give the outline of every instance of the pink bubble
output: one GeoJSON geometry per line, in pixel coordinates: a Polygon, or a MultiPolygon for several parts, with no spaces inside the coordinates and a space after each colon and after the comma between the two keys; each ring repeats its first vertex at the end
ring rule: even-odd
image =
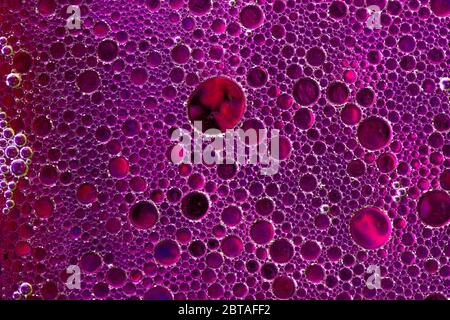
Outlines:
{"type": "Polygon", "coordinates": [[[97,201],[97,191],[94,185],[93,185],[89,183],[82,183],[78,188],[76,194],[76,196],[79,202],[83,204],[91,204],[97,201]]]}
{"type": "Polygon", "coordinates": [[[99,270],[102,264],[102,258],[96,253],[94,252],[90,252],[83,255],[80,260],[80,267],[82,271],[89,274],[94,273],[98,270],[99,270]]]}
{"type": "Polygon", "coordinates": [[[270,222],[262,220],[254,223],[250,228],[250,236],[254,242],[260,245],[262,245],[270,242],[272,239],[274,235],[275,231],[273,226],[270,222]]]}
{"type": "Polygon", "coordinates": [[[319,86],[316,81],[310,78],[301,78],[295,83],[293,90],[293,95],[295,100],[302,106],[308,106],[316,102],[320,95],[320,90],[319,86]]]}
{"type": "Polygon", "coordinates": [[[156,223],[158,219],[159,215],[158,211],[156,207],[152,202],[148,201],[140,201],[131,207],[128,216],[129,219],[132,224],[139,229],[149,229],[153,227],[156,223]]]}
{"type": "Polygon", "coordinates": [[[417,207],[417,211],[419,216],[423,223],[429,226],[434,227],[441,227],[446,225],[450,220],[450,197],[446,191],[438,190],[433,190],[427,192],[422,195],[418,202],[417,207]]]}
{"type": "Polygon", "coordinates": [[[290,261],[294,254],[294,249],[292,244],[286,239],[282,238],[283,239],[278,239],[273,241],[270,246],[269,251],[271,257],[274,262],[279,263],[286,263],[290,261]]]}
{"type": "Polygon", "coordinates": [[[180,254],[181,254],[179,246],[177,242],[173,240],[168,239],[160,241],[155,247],[154,250],[154,257],[157,262],[163,265],[171,265],[176,263],[180,258],[180,254]]]}
{"type": "Polygon", "coordinates": [[[221,248],[224,255],[231,258],[239,256],[243,250],[243,245],[242,241],[239,237],[232,235],[224,238],[221,243],[221,248]]]}
{"type": "Polygon", "coordinates": [[[362,146],[372,151],[382,149],[388,145],[392,137],[392,132],[391,128],[387,122],[384,119],[374,116],[368,118],[363,120],[360,124],[357,130],[357,135],[358,139],[362,146]]]}
{"type": "Polygon", "coordinates": [[[272,289],[275,296],[280,299],[287,299],[293,296],[295,292],[295,283],[293,279],[289,277],[285,276],[280,276],[276,278],[275,278],[272,284],[272,289]]]}
{"type": "Polygon", "coordinates": [[[127,159],[123,157],[120,156],[112,159],[109,161],[108,168],[111,175],[112,176],[116,178],[123,178],[127,176],[129,172],[129,164],[127,159]]]}
{"type": "Polygon", "coordinates": [[[259,27],[263,23],[264,19],[264,15],[261,9],[256,5],[246,5],[241,11],[239,15],[239,19],[241,23],[245,28],[250,29],[255,29],[259,27]]]}
{"type": "Polygon", "coordinates": [[[360,246],[366,249],[376,249],[382,247],[390,240],[391,230],[391,223],[387,215],[379,209],[375,207],[366,207],[355,212],[350,222],[350,230],[353,240],[360,246]]]}

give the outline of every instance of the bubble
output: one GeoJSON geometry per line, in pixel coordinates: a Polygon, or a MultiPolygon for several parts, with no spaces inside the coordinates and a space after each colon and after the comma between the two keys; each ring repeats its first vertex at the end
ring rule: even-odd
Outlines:
{"type": "Polygon", "coordinates": [[[320,95],[320,90],[319,86],[316,81],[310,78],[301,78],[295,83],[293,90],[293,95],[295,100],[302,106],[308,106],[316,102],[320,95]]]}
{"type": "Polygon", "coordinates": [[[26,297],[32,294],[33,291],[32,286],[31,284],[27,282],[23,282],[19,287],[19,290],[20,294],[26,297]]]}
{"type": "Polygon", "coordinates": [[[264,20],[264,15],[262,11],[259,6],[255,5],[248,5],[241,9],[239,16],[239,19],[242,25],[246,28],[252,30],[257,28],[262,25],[262,24],[264,20]]]}
{"type": "Polygon", "coordinates": [[[144,295],[144,300],[173,300],[173,296],[171,292],[166,288],[161,286],[155,286],[148,290],[144,295]]]}
{"type": "Polygon", "coordinates": [[[156,12],[160,7],[160,0],[146,0],[145,3],[146,7],[152,12],[156,12]]]}
{"type": "Polygon", "coordinates": [[[189,193],[183,197],[181,204],[181,210],[184,216],[190,220],[199,220],[203,218],[207,214],[209,207],[209,201],[206,195],[200,192],[195,191],[189,193]]]}
{"type": "Polygon", "coordinates": [[[310,110],[306,108],[299,108],[294,115],[294,122],[297,127],[303,130],[307,130],[307,129],[311,128],[314,123],[314,115],[311,110],[310,110]]]}
{"type": "Polygon", "coordinates": [[[344,83],[337,81],[335,81],[330,84],[327,89],[327,98],[332,104],[339,105],[344,104],[348,99],[350,92],[348,88],[344,83]]]}
{"type": "Polygon", "coordinates": [[[83,272],[88,274],[92,274],[99,270],[102,264],[102,259],[97,253],[93,252],[88,252],[83,255],[80,260],[80,267],[83,272]]]}
{"type": "Polygon", "coordinates": [[[231,179],[236,176],[238,170],[236,164],[229,164],[226,163],[222,164],[218,164],[217,167],[217,173],[218,177],[224,180],[228,180],[231,179]]]}
{"type": "Polygon", "coordinates": [[[341,110],[340,116],[343,123],[347,125],[354,125],[358,123],[361,119],[362,113],[358,106],[355,105],[355,104],[347,103],[341,110]]]}
{"type": "Polygon", "coordinates": [[[13,161],[12,161],[10,166],[10,170],[13,175],[17,177],[22,177],[26,175],[28,171],[28,167],[25,161],[21,159],[17,159],[13,161]]]}
{"type": "Polygon", "coordinates": [[[333,1],[330,6],[329,9],[329,15],[333,18],[337,20],[343,19],[347,14],[347,7],[345,3],[341,1],[333,1]]]}
{"type": "Polygon", "coordinates": [[[253,224],[250,229],[250,236],[252,240],[256,243],[260,245],[263,245],[268,243],[272,240],[275,233],[274,227],[271,223],[267,221],[262,220],[254,223],[253,224]]]}
{"type": "Polygon", "coordinates": [[[376,207],[366,207],[355,212],[350,222],[350,230],[353,240],[360,246],[366,249],[376,249],[382,247],[390,240],[391,232],[391,224],[386,214],[376,207]]]}
{"type": "Polygon", "coordinates": [[[188,47],[185,45],[181,44],[176,46],[171,50],[171,57],[174,62],[178,64],[185,64],[189,61],[190,55],[190,51],[188,47]]]}
{"type": "Polygon", "coordinates": [[[429,295],[423,300],[448,300],[448,299],[444,294],[440,293],[433,293],[429,295]]]}
{"type": "Polygon", "coordinates": [[[364,107],[368,107],[372,105],[374,103],[375,99],[375,94],[373,90],[369,88],[363,88],[359,90],[358,91],[356,95],[356,99],[359,105],[363,106],[364,107]]]}
{"type": "Polygon", "coordinates": [[[125,136],[132,137],[138,135],[141,130],[141,126],[139,122],[135,119],[128,119],[123,123],[122,128],[122,132],[123,132],[125,136]]]}
{"type": "Polygon", "coordinates": [[[417,211],[420,219],[427,225],[433,227],[441,227],[447,225],[450,220],[450,197],[447,192],[440,190],[433,190],[425,193],[421,196],[418,202],[417,207],[417,211]]]}
{"type": "Polygon", "coordinates": [[[450,2],[447,0],[430,0],[430,6],[431,10],[436,16],[441,17],[446,17],[450,16],[450,2]]]}
{"type": "Polygon", "coordinates": [[[390,153],[384,153],[380,155],[376,161],[377,166],[380,171],[384,173],[386,173],[390,172],[394,170],[397,164],[397,160],[394,154],[390,153]]]}
{"type": "Polygon", "coordinates": [[[5,56],[12,56],[14,52],[13,48],[11,48],[13,47],[9,45],[5,45],[3,46],[2,46],[1,50],[1,54],[5,56]]]}
{"type": "Polygon", "coordinates": [[[261,274],[264,279],[271,280],[275,278],[277,276],[278,272],[277,266],[275,264],[268,262],[270,263],[264,263],[261,267],[261,274]]]}
{"type": "Polygon", "coordinates": [[[13,66],[15,70],[19,73],[24,73],[29,72],[32,66],[32,61],[33,61],[31,56],[28,52],[22,51],[18,51],[20,52],[15,53],[13,59],[13,66]]]}
{"type": "Polygon", "coordinates": [[[188,248],[189,251],[192,256],[198,258],[203,256],[206,252],[206,247],[204,243],[200,240],[196,240],[192,242],[191,243],[188,248]]]}
{"type": "Polygon", "coordinates": [[[150,201],[139,201],[131,207],[128,217],[132,225],[139,229],[151,229],[155,225],[158,220],[159,216],[158,210],[154,204],[150,201]]]}
{"type": "Polygon", "coordinates": [[[84,93],[92,93],[96,91],[99,87],[101,83],[100,78],[97,72],[93,70],[85,70],[79,74],[76,80],[76,83],[80,91],[84,93]]]}
{"type": "Polygon", "coordinates": [[[106,39],[108,40],[103,40],[99,45],[97,51],[97,53],[100,59],[106,62],[110,62],[114,60],[117,56],[118,54],[118,46],[116,42],[112,40],[106,39]]]}
{"type": "Polygon", "coordinates": [[[41,169],[39,175],[40,180],[44,185],[51,186],[55,184],[57,182],[58,178],[58,172],[56,167],[52,165],[44,165],[41,169]]]}
{"type": "Polygon", "coordinates": [[[22,81],[22,78],[20,74],[18,73],[12,72],[6,76],[6,85],[9,87],[13,88],[17,88],[21,85],[22,81]]]}
{"type": "Polygon", "coordinates": [[[57,8],[57,3],[53,0],[39,0],[37,4],[37,9],[39,13],[46,16],[51,15],[54,13],[57,8]]]}
{"type": "Polygon", "coordinates": [[[212,5],[210,0],[189,0],[188,5],[189,11],[195,15],[200,16],[207,14],[211,9],[212,5]]]}
{"type": "Polygon", "coordinates": [[[221,243],[221,249],[225,256],[232,258],[239,256],[242,252],[243,250],[243,245],[242,240],[237,236],[231,235],[224,238],[221,243]]]}
{"type": "Polygon", "coordinates": [[[264,86],[268,80],[268,75],[266,71],[262,68],[260,67],[256,67],[249,70],[247,76],[247,82],[250,86],[255,88],[259,88],[264,86]]]}
{"type": "Polygon", "coordinates": [[[237,206],[231,205],[225,208],[224,208],[221,214],[221,218],[225,225],[232,227],[233,227],[239,224],[241,220],[242,214],[241,210],[237,206]]]}
{"type": "Polygon", "coordinates": [[[413,52],[416,46],[416,42],[414,38],[413,37],[409,35],[406,35],[399,38],[398,44],[399,48],[402,52],[409,53],[413,52]]]}
{"type": "Polygon", "coordinates": [[[273,241],[270,245],[269,250],[270,255],[273,261],[277,263],[285,263],[289,262],[292,258],[294,254],[294,249],[291,243],[286,239],[282,238],[283,239],[277,239],[273,241]]]}
{"type": "Polygon", "coordinates": [[[309,49],[306,53],[306,59],[308,63],[309,64],[314,67],[317,67],[321,65],[325,62],[326,56],[325,52],[322,48],[318,47],[314,47],[309,49]]]}
{"type": "Polygon", "coordinates": [[[443,171],[440,176],[440,184],[442,188],[446,190],[450,190],[450,169],[447,169],[443,171]]]}
{"type": "Polygon", "coordinates": [[[315,190],[317,186],[317,181],[314,175],[310,174],[304,174],[300,179],[299,184],[301,189],[306,192],[311,192],[315,190]]]}
{"type": "Polygon", "coordinates": [[[433,120],[434,127],[439,131],[448,131],[450,128],[450,116],[446,114],[442,113],[436,115],[433,120]]]}
{"type": "Polygon", "coordinates": [[[388,123],[384,119],[374,116],[362,120],[357,130],[357,136],[359,141],[364,148],[371,150],[378,150],[383,148],[387,146],[390,142],[392,135],[392,131],[388,123]]]}
{"type": "Polygon", "coordinates": [[[289,277],[285,276],[279,276],[273,280],[272,287],[273,293],[277,298],[282,299],[287,299],[293,296],[295,292],[295,284],[294,280],[289,277]]]}
{"type": "Polygon", "coordinates": [[[47,136],[50,132],[52,128],[52,125],[49,119],[44,116],[40,116],[36,118],[35,118],[33,122],[32,128],[34,133],[38,136],[42,137],[47,136]]]}
{"type": "Polygon", "coordinates": [[[147,63],[150,68],[155,68],[162,64],[162,58],[160,54],[156,51],[150,51],[147,57],[147,63]]]}
{"type": "Polygon", "coordinates": [[[318,243],[314,241],[307,241],[302,244],[300,249],[300,253],[303,259],[308,260],[316,260],[319,256],[321,252],[321,249],[318,243]]]}
{"type": "Polygon", "coordinates": [[[311,282],[314,283],[319,283],[323,280],[325,276],[325,272],[321,265],[315,264],[314,264],[309,266],[308,266],[305,271],[306,278],[311,282]]]}
{"type": "Polygon", "coordinates": [[[97,191],[95,187],[92,184],[88,183],[82,183],[78,188],[76,194],[77,199],[80,203],[85,205],[94,203],[97,199],[97,191]]]}
{"type": "Polygon", "coordinates": [[[260,198],[262,199],[257,200],[255,206],[256,212],[261,215],[264,216],[266,216],[270,214],[274,211],[275,207],[274,203],[273,202],[270,198],[260,198]]]}
{"type": "Polygon", "coordinates": [[[157,262],[164,265],[171,265],[176,263],[180,258],[180,249],[177,242],[173,240],[162,240],[155,246],[154,251],[154,257],[157,262]]]}
{"type": "Polygon", "coordinates": [[[233,80],[223,77],[216,77],[207,80],[200,84],[193,93],[187,104],[188,115],[191,122],[197,121],[201,121],[203,133],[209,129],[217,129],[223,132],[236,126],[243,116],[245,107],[245,98],[242,90],[233,80]]]}
{"type": "Polygon", "coordinates": [[[109,171],[111,175],[112,176],[116,178],[123,178],[127,176],[129,172],[129,165],[128,160],[123,157],[117,157],[110,160],[108,166],[109,171]]]}

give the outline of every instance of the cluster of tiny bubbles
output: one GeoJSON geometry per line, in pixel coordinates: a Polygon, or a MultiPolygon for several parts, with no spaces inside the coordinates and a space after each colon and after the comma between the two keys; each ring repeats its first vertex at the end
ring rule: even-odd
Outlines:
{"type": "Polygon", "coordinates": [[[18,290],[13,292],[12,298],[15,300],[19,300],[26,299],[30,296],[32,295],[33,291],[32,285],[31,284],[27,282],[24,282],[20,284],[18,290]]]}
{"type": "MultiPolygon", "coordinates": [[[[342,0],[314,1],[274,0],[266,1],[158,0],[140,1],[124,7],[121,3],[101,0],[81,3],[82,21],[80,29],[66,28],[66,4],[53,0],[39,0],[34,6],[10,5],[3,18],[16,34],[0,38],[1,59],[13,62],[5,77],[7,85],[4,102],[15,128],[23,128],[25,134],[12,131],[3,113],[0,140],[3,177],[19,183],[1,183],[13,221],[6,229],[8,260],[33,286],[33,294],[44,299],[434,299],[449,297],[450,145],[450,123],[447,86],[449,45],[446,18],[450,13],[439,1],[384,1],[342,0]],[[179,127],[193,134],[193,122],[202,122],[202,150],[209,145],[204,131],[214,129],[223,134],[229,129],[279,129],[279,155],[269,154],[280,165],[274,175],[263,175],[264,164],[173,163],[173,155],[181,159],[186,151],[170,138],[179,127]],[[380,28],[367,28],[367,3],[376,2],[383,12],[380,28]],[[81,289],[73,289],[66,285],[69,265],[81,268],[81,289]],[[366,285],[373,265],[381,267],[381,288],[372,289],[366,285]],[[12,199],[12,190],[20,191],[15,204],[12,199]],[[17,23],[18,12],[26,18],[17,23]],[[41,20],[39,29],[32,25],[41,20]]],[[[18,276],[1,273],[0,284],[9,299],[24,296],[9,280],[18,276]]],[[[265,137],[257,136],[255,140],[237,142],[257,150],[265,137]]]]}
{"type": "Polygon", "coordinates": [[[18,180],[26,175],[31,164],[32,150],[27,143],[27,136],[23,133],[15,133],[13,129],[8,124],[6,114],[0,110],[0,128],[1,132],[0,141],[0,170],[2,177],[0,184],[4,201],[4,207],[1,211],[5,214],[9,212],[14,206],[13,196],[18,180]]]}
{"type": "MultiPolygon", "coordinates": [[[[6,77],[6,85],[9,87],[14,88],[14,89],[19,87],[20,86],[22,82],[22,78],[21,74],[17,72],[13,69],[6,77]]],[[[0,38],[0,54],[6,57],[11,57],[14,55],[14,51],[11,45],[8,44],[8,41],[6,37],[2,36],[0,38]]]]}

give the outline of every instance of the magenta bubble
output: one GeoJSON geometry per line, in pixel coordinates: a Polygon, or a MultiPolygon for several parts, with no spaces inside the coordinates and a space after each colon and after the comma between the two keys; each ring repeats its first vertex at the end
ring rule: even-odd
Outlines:
{"type": "Polygon", "coordinates": [[[392,153],[388,152],[389,153],[384,153],[380,155],[376,161],[377,166],[380,171],[384,173],[387,173],[392,171],[395,169],[397,164],[397,160],[396,156],[392,153]]]}
{"type": "Polygon", "coordinates": [[[275,231],[273,226],[271,223],[267,221],[262,220],[254,223],[250,228],[250,236],[254,242],[260,245],[262,245],[270,242],[273,238],[275,231]]]}
{"type": "Polygon", "coordinates": [[[285,276],[279,276],[273,280],[272,287],[273,294],[278,298],[281,299],[287,299],[293,296],[295,292],[295,283],[293,279],[289,277],[285,276]]]}
{"type": "Polygon", "coordinates": [[[319,98],[320,94],[320,90],[319,86],[316,81],[310,78],[300,78],[295,84],[293,90],[293,95],[295,100],[302,106],[308,106],[316,102],[319,98]]]}
{"type": "Polygon", "coordinates": [[[234,128],[239,122],[244,114],[245,106],[245,97],[243,92],[237,83],[230,79],[223,77],[215,77],[205,81],[198,86],[191,96],[187,104],[188,115],[191,122],[197,121],[201,121],[203,133],[209,129],[217,129],[224,133],[228,129],[234,128]]]}
{"type": "Polygon", "coordinates": [[[429,226],[434,227],[441,227],[447,225],[450,220],[450,198],[449,194],[445,191],[441,190],[434,190],[426,192],[422,195],[418,202],[417,207],[417,211],[419,216],[423,223],[429,226]]]}
{"type": "Polygon", "coordinates": [[[76,80],[77,85],[81,92],[86,93],[91,93],[97,90],[101,84],[100,79],[100,78],[97,72],[92,70],[86,70],[79,74],[76,80]]]}
{"type": "Polygon", "coordinates": [[[292,244],[287,239],[281,238],[283,239],[278,239],[273,241],[270,246],[269,248],[269,252],[271,257],[274,262],[279,263],[285,263],[289,262],[292,258],[294,254],[294,249],[292,244]]]}
{"type": "Polygon", "coordinates": [[[232,258],[239,256],[242,253],[243,249],[243,245],[242,240],[237,236],[231,235],[224,238],[221,243],[221,249],[225,256],[232,258]]]}
{"type": "Polygon", "coordinates": [[[329,102],[336,105],[340,105],[346,103],[348,99],[350,92],[348,88],[345,83],[339,81],[335,81],[330,84],[327,89],[327,98],[329,102]]]}
{"type": "Polygon", "coordinates": [[[80,267],[83,272],[90,274],[94,273],[101,267],[102,263],[102,259],[97,253],[93,252],[90,252],[83,255],[80,260],[80,267]]]}
{"type": "Polygon", "coordinates": [[[191,192],[184,196],[181,202],[181,210],[184,216],[190,220],[199,220],[203,218],[207,214],[209,207],[209,201],[207,197],[204,193],[195,191],[191,192]]]}
{"type": "Polygon", "coordinates": [[[162,240],[155,246],[154,251],[154,257],[157,263],[164,265],[171,265],[177,263],[181,256],[181,252],[178,244],[175,240],[165,239],[167,240],[162,240]]]}
{"type": "Polygon", "coordinates": [[[314,115],[312,111],[306,108],[299,108],[294,115],[294,124],[299,128],[303,130],[307,130],[307,129],[311,128],[314,123],[314,115]]]}
{"type": "Polygon", "coordinates": [[[314,241],[306,241],[301,245],[300,252],[301,256],[306,260],[316,260],[319,256],[321,252],[321,249],[318,243],[314,241]]]}
{"type": "Polygon", "coordinates": [[[355,212],[350,222],[350,232],[352,237],[356,244],[366,249],[377,249],[385,245],[390,240],[391,232],[391,223],[386,213],[375,207],[366,207],[355,212]]]}
{"type": "Polygon", "coordinates": [[[343,123],[347,125],[354,125],[358,123],[361,119],[362,115],[362,113],[359,107],[354,104],[348,103],[341,110],[340,116],[343,123]]]}
{"type": "Polygon", "coordinates": [[[448,0],[430,0],[430,6],[431,10],[436,16],[441,17],[446,17],[450,16],[450,1],[448,0]]]}
{"type": "Polygon", "coordinates": [[[150,201],[140,201],[131,207],[129,212],[128,217],[130,221],[136,228],[141,229],[149,229],[153,227],[156,223],[159,217],[158,211],[155,205],[150,201]]]}
{"type": "Polygon", "coordinates": [[[156,286],[146,291],[143,298],[145,300],[173,300],[173,296],[170,290],[164,287],[160,286],[156,286]]]}
{"type": "Polygon", "coordinates": [[[363,147],[372,151],[381,149],[387,146],[390,142],[392,135],[392,130],[387,121],[381,118],[373,116],[363,120],[358,127],[357,132],[357,136],[359,141],[363,147]]]}
{"type": "Polygon", "coordinates": [[[258,28],[262,24],[264,20],[264,16],[263,12],[258,5],[248,5],[243,8],[242,9],[239,15],[239,19],[241,23],[245,28],[250,29],[254,29],[258,28]]]}

